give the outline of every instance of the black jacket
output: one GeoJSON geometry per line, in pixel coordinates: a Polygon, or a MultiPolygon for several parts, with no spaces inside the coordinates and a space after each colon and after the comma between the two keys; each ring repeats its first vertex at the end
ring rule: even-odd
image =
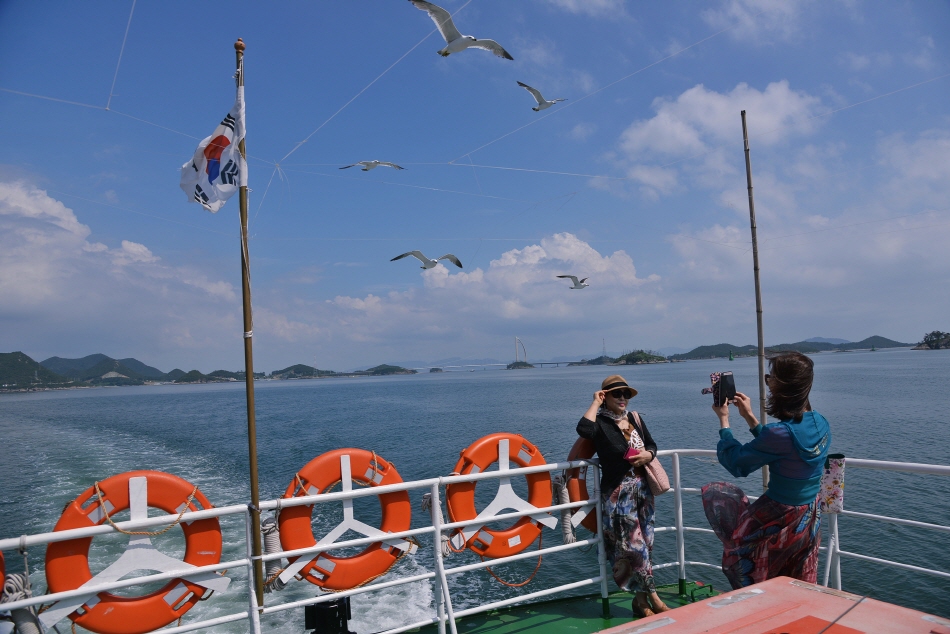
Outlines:
{"type": "MultiPolygon", "coordinates": [[[[601,492],[611,491],[619,485],[628,471],[632,468],[629,462],[623,459],[629,445],[623,434],[614,421],[603,415],[598,415],[595,421],[591,421],[585,417],[581,418],[576,429],[579,436],[591,440],[594,444],[597,455],[600,461],[602,475],[601,480],[601,492]]],[[[655,457],[657,448],[641,414],[640,419],[641,425],[636,425],[632,415],[628,414],[628,419],[637,429],[645,445],[644,449],[652,451],[655,457]]]]}

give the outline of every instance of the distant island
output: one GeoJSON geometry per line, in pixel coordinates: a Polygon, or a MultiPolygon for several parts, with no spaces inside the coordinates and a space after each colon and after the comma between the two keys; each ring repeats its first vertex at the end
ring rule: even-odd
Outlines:
{"type": "Polygon", "coordinates": [[[936,330],[924,335],[923,339],[912,349],[917,350],[929,350],[950,349],[950,332],[943,332],[936,330]]]}
{"type": "Polygon", "coordinates": [[[641,349],[631,352],[626,353],[617,358],[613,358],[606,355],[602,355],[593,359],[576,362],[572,362],[567,365],[572,366],[614,365],[629,365],[659,363],[667,363],[668,359],[662,356],[641,349]]]}
{"type": "MultiPolygon", "coordinates": [[[[60,389],[86,387],[168,384],[195,384],[245,381],[245,373],[241,371],[218,370],[205,374],[197,370],[187,371],[177,368],[167,373],[133,358],[115,359],[100,353],[76,359],[54,357],[38,362],[22,352],[0,353],[0,391],[26,391],[40,389],[60,389]]],[[[926,334],[918,344],[902,343],[879,336],[873,336],[857,342],[817,337],[795,343],[767,346],[766,353],[790,351],[809,353],[905,347],[921,350],[950,349],[950,333],[936,330],[926,334]]],[[[757,356],[757,346],[722,344],[698,346],[691,351],[666,357],[641,349],[625,353],[615,358],[605,355],[566,364],[572,366],[627,365],[648,364],[719,358],[757,356]]],[[[344,372],[325,370],[302,364],[296,364],[270,373],[254,372],[254,379],[290,380],[418,374],[416,370],[395,365],[383,364],[363,370],[344,372]]],[[[525,361],[517,361],[507,365],[507,369],[527,369],[537,367],[525,361]]],[[[442,372],[443,368],[432,367],[428,372],[442,372]]]]}
{"type": "MultiPolygon", "coordinates": [[[[766,346],[766,353],[770,353],[794,351],[805,353],[811,353],[840,350],[845,351],[878,348],[913,347],[915,344],[898,342],[879,336],[872,336],[858,342],[838,343],[831,343],[814,339],[795,343],[766,346]]],[[[686,353],[673,355],[668,358],[673,361],[709,359],[716,358],[727,358],[731,355],[736,358],[754,356],[758,355],[758,347],[754,345],[739,346],[726,343],[721,344],[701,346],[686,353]]]]}

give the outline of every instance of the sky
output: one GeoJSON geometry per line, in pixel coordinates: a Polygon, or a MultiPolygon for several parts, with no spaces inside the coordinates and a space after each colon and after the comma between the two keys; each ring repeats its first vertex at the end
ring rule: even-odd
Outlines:
{"type": "Polygon", "coordinates": [[[299,362],[339,371],[387,363],[431,363],[446,358],[511,360],[515,335],[523,341],[530,360],[579,357],[727,342],[742,346],[756,341],[753,267],[740,110],[747,111],[767,345],[820,336],[859,340],[874,334],[913,343],[933,329],[950,330],[950,54],[950,4],[940,2],[714,0],[706,3],[640,3],[617,0],[441,0],[462,33],[499,41],[514,62],[474,48],[444,58],[435,53],[445,45],[428,16],[406,0],[259,3],[123,2],[43,3],[3,0],[0,11],[0,351],[73,358],[95,353],[136,358],[163,370],[243,368],[238,199],[211,215],[178,189],[180,168],[234,104],[234,40],[244,38],[255,370],[273,371],[299,362]],[[453,252],[464,265],[422,270],[414,259],[389,260],[416,248],[432,258],[453,252]],[[564,101],[540,113],[519,80],[564,101]],[[395,162],[406,169],[340,170],[341,166],[372,159],[395,162]],[[589,278],[589,288],[571,291],[563,273],[589,278]]]}

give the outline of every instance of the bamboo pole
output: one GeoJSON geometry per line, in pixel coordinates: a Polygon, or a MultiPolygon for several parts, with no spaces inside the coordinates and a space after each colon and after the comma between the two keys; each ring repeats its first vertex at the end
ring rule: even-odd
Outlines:
{"type": "MultiPolygon", "coordinates": [[[[765,356],[763,328],[763,314],[760,283],[760,270],[757,243],[757,228],[755,215],[750,151],[745,110],[741,111],[749,206],[754,273],[758,346],[758,371],[759,385],[760,423],[764,425],[767,421],[766,407],[765,356]]],[[[762,467],[762,480],[763,490],[767,490],[769,479],[768,465],[762,467]]]]}
{"type": "MultiPolygon", "coordinates": [[[[262,542],[259,504],[260,502],[258,472],[253,364],[253,326],[249,266],[248,235],[248,189],[246,183],[239,189],[241,235],[242,287],[244,339],[245,374],[248,430],[248,444],[251,498],[249,509],[252,521],[252,555],[254,559],[254,580],[258,606],[263,606],[264,583],[263,564],[260,558],[262,554],[262,542]]],[[[240,37],[234,45],[237,71],[236,76],[238,87],[244,87],[243,60],[245,45],[240,37]]],[[[246,161],[245,141],[243,137],[239,143],[239,151],[246,161]]]]}

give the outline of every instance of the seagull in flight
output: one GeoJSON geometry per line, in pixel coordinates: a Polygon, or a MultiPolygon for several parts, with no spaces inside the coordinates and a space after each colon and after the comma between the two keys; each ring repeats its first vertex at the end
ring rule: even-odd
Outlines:
{"type": "Polygon", "coordinates": [[[402,170],[406,169],[394,163],[375,160],[370,161],[361,161],[357,163],[339,168],[340,169],[346,169],[357,166],[362,166],[361,171],[367,172],[374,169],[379,166],[384,166],[396,169],[397,170],[402,170]]]}
{"type": "Polygon", "coordinates": [[[509,60],[513,60],[510,54],[494,40],[488,39],[478,39],[469,35],[462,35],[455,26],[449,13],[444,9],[425,0],[409,0],[416,8],[427,12],[437,27],[448,45],[437,53],[444,57],[471,47],[479,48],[490,51],[495,55],[509,60]]]}
{"type": "Polygon", "coordinates": [[[573,286],[569,289],[582,289],[590,286],[585,283],[589,278],[584,278],[579,280],[576,276],[570,275],[558,275],[557,278],[566,278],[572,280],[573,286]]]}
{"type": "Polygon", "coordinates": [[[452,254],[446,254],[434,260],[430,259],[418,250],[414,250],[400,255],[392,259],[391,261],[395,261],[409,256],[413,256],[423,263],[422,269],[431,269],[438,265],[438,261],[447,259],[460,268],[462,268],[462,264],[456,256],[452,254]]]}
{"type": "Polygon", "coordinates": [[[550,107],[559,102],[566,101],[566,99],[562,99],[546,100],[537,89],[530,86],[519,81],[516,81],[518,85],[526,89],[534,98],[537,102],[538,106],[531,109],[537,112],[550,107]]]}

